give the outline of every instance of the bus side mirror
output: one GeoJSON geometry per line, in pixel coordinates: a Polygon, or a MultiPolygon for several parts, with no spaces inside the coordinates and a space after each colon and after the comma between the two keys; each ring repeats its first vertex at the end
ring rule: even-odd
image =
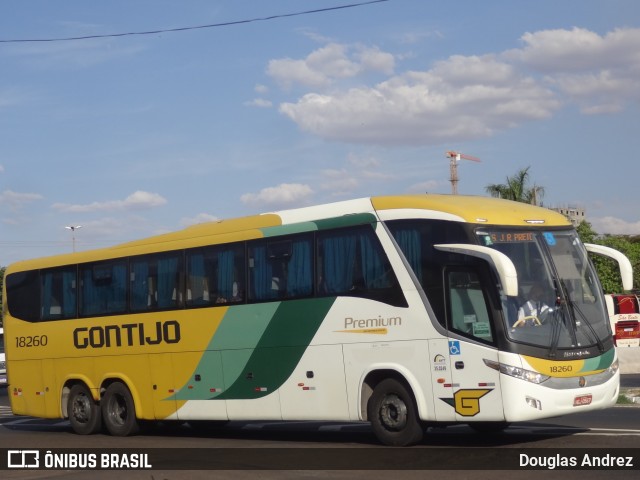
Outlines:
{"type": "Polygon", "coordinates": [[[630,260],[621,252],[612,248],[600,245],[585,243],[584,245],[587,251],[591,253],[607,257],[615,260],[618,264],[624,290],[629,292],[633,287],[633,269],[630,260]]]}
{"type": "Polygon", "coordinates": [[[518,281],[516,269],[510,258],[501,252],[484,246],[469,244],[440,244],[433,246],[438,250],[467,255],[483,259],[493,266],[498,276],[504,292],[508,296],[518,296],[518,281]]]}

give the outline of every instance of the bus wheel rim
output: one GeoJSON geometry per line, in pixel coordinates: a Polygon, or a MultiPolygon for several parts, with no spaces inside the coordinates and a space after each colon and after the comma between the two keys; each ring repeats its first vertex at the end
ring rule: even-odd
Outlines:
{"type": "Polygon", "coordinates": [[[383,425],[390,430],[402,430],[407,424],[408,411],[405,402],[395,394],[387,394],[384,398],[381,404],[380,413],[380,417],[383,425]]]}
{"type": "Polygon", "coordinates": [[[79,395],[74,399],[73,408],[73,415],[74,419],[80,423],[87,423],[90,418],[90,414],[92,407],[90,401],[86,395],[79,395]]]}

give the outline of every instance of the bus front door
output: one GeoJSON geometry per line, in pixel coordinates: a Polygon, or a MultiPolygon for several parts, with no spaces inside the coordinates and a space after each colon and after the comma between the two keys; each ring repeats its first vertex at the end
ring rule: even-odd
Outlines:
{"type": "Polygon", "coordinates": [[[485,275],[480,276],[475,269],[458,267],[446,270],[447,327],[449,332],[447,344],[451,383],[451,396],[446,400],[455,413],[455,420],[463,422],[481,421],[494,422],[504,421],[499,372],[487,365],[485,361],[498,362],[498,351],[495,345],[495,335],[491,323],[491,310],[488,306],[486,291],[484,285],[491,285],[485,275]]]}

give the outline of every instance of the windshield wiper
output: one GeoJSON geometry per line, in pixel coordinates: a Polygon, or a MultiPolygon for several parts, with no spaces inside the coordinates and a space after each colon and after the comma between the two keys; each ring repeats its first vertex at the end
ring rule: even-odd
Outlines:
{"type": "Polygon", "coordinates": [[[576,315],[574,309],[574,304],[571,299],[571,297],[565,282],[563,278],[559,278],[560,284],[564,301],[567,306],[569,317],[567,318],[565,323],[570,334],[571,338],[572,346],[578,346],[578,342],[576,332],[577,327],[576,324],[576,315]]]}
{"type": "Polygon", "coordinates": [[[578,306],[577,303],[570,299],[569,299],[572,309],[578,313],[587,326],[593,338],[597,344],[600,353],[604,353],[604,346],[600,338],[597,334],[591,323],[589,321],[586,316],[581,310],[578,306]]]}
{"type": "Polygon", "coordinates": [[[556,307],[553,312],[552,333],[551,338],[551,342],[549,350],[549,358],[555,358],[560,336],[562,322],[564,322],[564,309],[562,305],[562,295],[556,279],[554,279],[554,283],[556,291],[556,307]]]}
{"type": "Polygon", "coordinates": [[[559,341],[561,329],[561,324],[563,321],[563,314],[560,308],[556,308],[553,313],[552,331],[551,344],[549,350],[549,357],[553,359],[556,355],[557,348],[559,341]]]}

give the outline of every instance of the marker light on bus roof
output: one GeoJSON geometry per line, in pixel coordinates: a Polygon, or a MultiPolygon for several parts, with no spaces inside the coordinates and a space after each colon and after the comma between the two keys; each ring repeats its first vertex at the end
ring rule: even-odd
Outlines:
{"type": "Polygon", "coordinates": [[[545,220],[541,219],[525,219],[525,222],[529,224],[544,224],[545,222],[545,220]]]}
{"type": "Polygon", "coordinates": [[[489,367],[494,369],[504,374],[533,383],[538,384],[542,383],[551,377],[540,373],[509,365],[487,359],[483,359],[484,363],[489,367]]]}

